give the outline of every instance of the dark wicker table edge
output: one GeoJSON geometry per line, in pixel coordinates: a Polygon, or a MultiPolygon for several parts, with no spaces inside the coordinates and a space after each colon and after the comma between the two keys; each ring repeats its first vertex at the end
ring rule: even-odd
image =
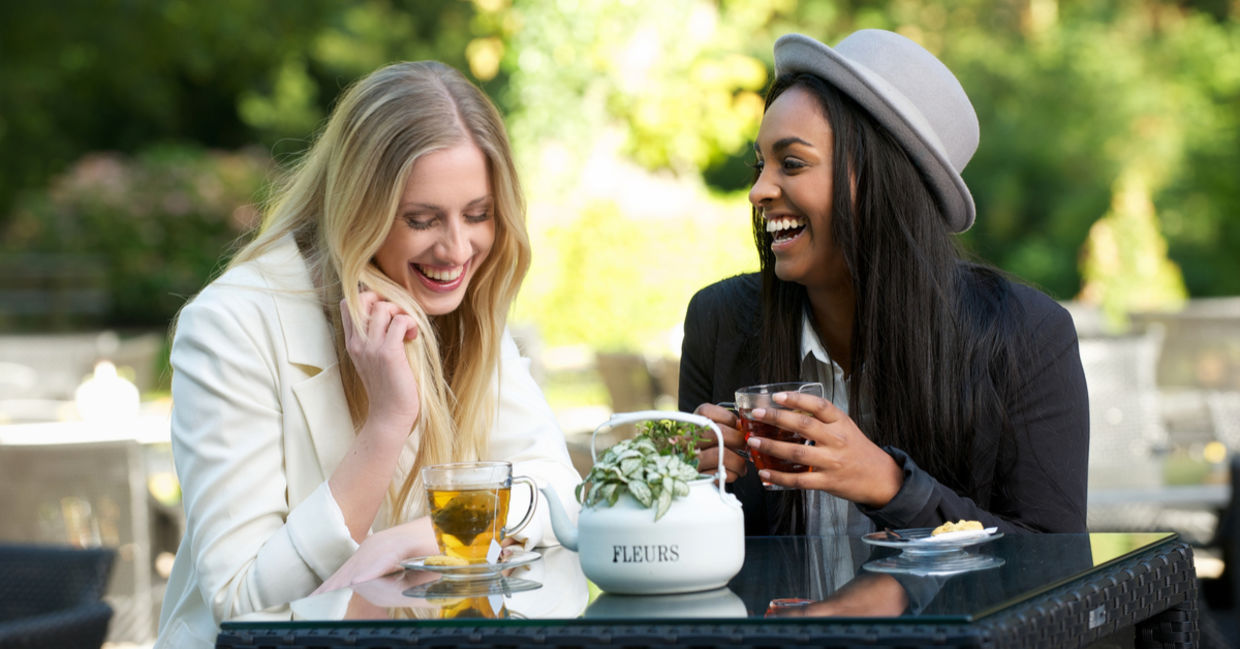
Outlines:
{"type": "Polygon", "coordinates": [[[617,648],[724,647],[738,649],[772,649],[809,646],[832,648],[873,647],[933,647],[1004,648],[1083,647],[1128,627],[1134,628],[1137,648],[1192,648],[1198,646],[1197,584],[1191,547],[1179,540],[1156,547],[1067,585],[971,624],[870,623],[818,621],[802,623],[717,623],[552,621],[518,626],[473,624],[380,625],[283,623],[271,626],[226,623],[217,640],[216,649],[315,649],[399,647],[422,647],[434,649],[519,649],[529,647],[617,648]]]}

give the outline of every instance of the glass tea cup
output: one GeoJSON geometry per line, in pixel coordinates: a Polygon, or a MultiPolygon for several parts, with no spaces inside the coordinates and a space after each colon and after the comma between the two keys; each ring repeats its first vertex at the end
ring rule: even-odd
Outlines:
{"type": "Polygon", "coordinates": [[[438,547],[443,554],[465,560],[472,564],[494,562],[499,556],[500,544],[505,538],[520,531],[532,519],[537,499],[536,485],[530,477],[512,475],[512,463],[491,461],[443,464],[424,468],[421,475],[427,492],[432,523],[438,547]],[[506,527],[513,483],[525,483],[530,490],[529,508],[515,526],[506,527]]]}
{"type": "MultiPolygon", "coordinates": [[[[762,384],[743,387],[736,390],[734,406],[738,416],[740,432],[744,435],[746,442],[752,436],[784,442],[808,444],[810,441],[791,431],[784,430],[770,424],[752,419],[751,412],[759,408],[781,410],[793,410],[775,402],[772,398],[774,394],[782,392],[799,392],[824,397],[824,388],[821,383],[793,381],[762,384]]],[[[751,459],[758,470],[770,470],[788,473],[799,473],[812,471],[811,467],[768,456],[752,448],[747,448],[751,459]]],[[[764,487],[769,490],[780,490],[788,488],[763,481],[764,487]]]]}

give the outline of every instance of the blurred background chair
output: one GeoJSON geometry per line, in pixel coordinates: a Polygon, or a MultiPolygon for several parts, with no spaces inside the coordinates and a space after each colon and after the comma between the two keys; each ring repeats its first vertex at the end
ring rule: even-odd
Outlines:
{"type": "Polygon", "coordinates": [[[1233,453],[1240,453],[1240,391],[1209,391],[1206,396],[1206,402],[1215,438],[1222,443],[1233,453]]]}
{"type": "Polygon", "coordinates": [[[1161,410],[1161,394],[1157,380],[1157,368],[1165,331],[1158,323],[1151,323],[1144,331],[1121,335],[1087,335],[1080,338],[1080,353],[1089,389],[1090,413],[1089,504],[1087,523],[1090,531],[1138,531],[1169,530],[1179,532],[1189,543],[1199,547],[1210,545],[1218,523],[1218,512],[1226,503],[1228,488],[1217,484],[1170,484],[1167,479],[1167,459],[1172,446],[1161,410]]]}
{"type": "Polygon", "coordinates": [[[72,547],[19,544],[0,544],[0,649],[97,649],[103,645],[112,613],[111,607],[102,600],[115,555],[115,550],[101,547],[82,549],[72,547]]]}
{"type": "Polygon", "coordinates": [[[1089,390],[1090,426],[1089,490],[1156,486],[1161,483],[1160,452],[1165,448],[1167,435],[1160,416],[1158,387],[1156,381],[1156,365],[1162,341],[1161,332],[1156,329],[1146,333],[1110,336],[1084,336],[1079,340],[1081,358],[1089,390]]]}
{"type": "Polygon", "coordinates": [[[1229,462],[1231,497],[1227,506],[1220,518],[1212,543],[1221,555],[1223,563],[1223,570],[1218,577],[1200,578],[1202,647],[1240,647],[1240,494],[1240,452],[1232,452],[1229,462]]]}
{"type": "Polygon", "coordinates": [[[156,477],[172,470],[169,444],[145,444],[133,438],[108,438],[81,421],[0,427],[0,502],[4,503],[0,524],[0,543],[52,546],[116,548],[116,555],[103,600],[113,609],[107,642],[143,644],[154,640],[166,574],[160,570],[161,557],[171,559],[183,528],[179,500],[165,506],[152,492],[156,477]]]}

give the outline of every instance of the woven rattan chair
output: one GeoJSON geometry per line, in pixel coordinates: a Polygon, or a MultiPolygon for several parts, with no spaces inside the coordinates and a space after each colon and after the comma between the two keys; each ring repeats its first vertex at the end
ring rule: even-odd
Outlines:
{"type": "Polygon", "coordinates": [[[106,548],[81,549],[57,546],[0,544],[0,649],[98,649],[103,643],[112,613],[111,607],[102,600],[115,554],[113,550],[106,548]]]}

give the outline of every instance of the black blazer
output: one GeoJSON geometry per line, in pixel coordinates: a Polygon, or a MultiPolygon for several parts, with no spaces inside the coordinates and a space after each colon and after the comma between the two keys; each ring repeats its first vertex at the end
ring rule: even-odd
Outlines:
{"type": "MultiPolygon", "coordinates": [[[[904,470],[904,484],[895,498],[881,509],[858,507],[881,528],[933,527],[947,520],[971,519],[1007,532],[1038,531],[1085,532],[1089,421],[1087,389],[1079,355],[1075,328],[1069,312],[1044,294],[1024,285],[1009,284],[1011,308],[1022,308],[1029,353],[1023,361],[1025,383],[1007,409],[1013,432],[993,444],[981,444],[971,452],[975,486],[971,493],[956,493],[920,468],[900,449],[884,447],[904,470]]],[[[732,401],[735,388],[759,383],[757,314],[760,308],[760,280],[756,273],[726,279],[702,289],[691,299],[685,319],[679,377],[679,408],[689,413],[702,403],[732,401]]],[[[776,533],[780,507],[786,507],[787,495],[763,490],[753,468],[729,487],[744,504],[746,535],[763,535],[776,533]]],[[[983,422],[976,436],[1000,435],[1000,422],[983,422]]]]}

